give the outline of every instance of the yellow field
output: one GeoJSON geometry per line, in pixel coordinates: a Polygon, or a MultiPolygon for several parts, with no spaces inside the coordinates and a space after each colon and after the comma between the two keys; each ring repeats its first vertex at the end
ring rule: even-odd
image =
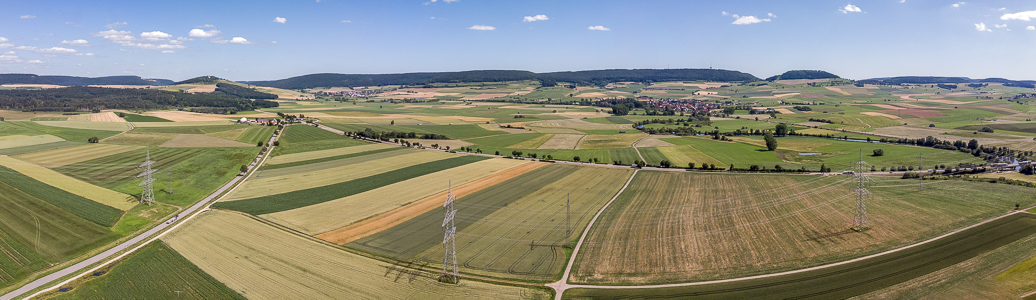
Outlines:
{"type": "Polygon", "coordinates": [[[28,136],[20,135],[18,136],[6,136],[0,139],[0,149],[3,149],[19,147],[37,145],[58,142],[65,141],[64,139],[51,135],[44,135],[28,136]]]}
{"type": "Polygon", "coordinates": [[[113,112],[108,111],[108,112],[95,113],[89,115],[89,121],[94,122],[127,122],[113,112]]]}
{"type": "Polygon", "coordinates": [[[177,134],[165,133],[139,133],[127,132],[125,133],[108,138],[99,143],[104,144],[133,145],[136,146],[159,146],[177,136],[177,134]]]}
{"type": "Polygon", "coordinates": [[[365,258],[318,243],[269,226],[244,216],[229,212],[209,211],[162,238],[167,244],[204,271],[240,294],[252,299],[338,299],[353,298],[404,299],[451,299],[474,298],[505,299],[548,298],[550,293],[544,290],[495,285],[469,280],[462,280],[456,285],[438,283],[434,273],[419,273],[413,277],[390,268],[390,264],[365,258]]]}
{"type": "Polygon", "coordinates": [[[586,135],[578,134],[555,134],[548,140],[538,147],[537,149],[579,149],[579,147],[586,135]]]}
{"type": "Polygon", "coordinates": [[[672,165],[679,167],[687,167],[689,163],[695,163],[697,167],[705,163],[719,165],[727,165],[714,158],[696,149],[689,145],[682,145],[680,146],[675,146],[657,147],[657,149],[672,162],[672,165]]]}
{"type": "Polygon", "coordinates": [[[537,149],[547,141],[551,139],[555,135],[551,134],[547,134],[540,136],[520,143],[509,146],[506,148],[523,149],[537,149]]]}
{"type": "Polygon", "coordinates": [[[235,141],[218,138],[200,134],[180,134],[175,137],[161,144],[161,147],[255,147],[255,145],[247,144],[235,141]]]}
{"type": "Polygon", "coordinates": [[[67,121],[84,122],[89,122],[91,119],[91,114],[79,114],[75,115],[72,115],[68,117],[67,121]]]}
{"type": "Polygon", "coordinates": [[[135,197],[96,186],[62,174],[49,169],[10,157],[4,156],[0,156],[0,164],[6,167],[44,183],[60,189],[106,205],[125,211],[130,209],[138,203],[135,197]]]}
{"type": "Polygon", "coordinates": [[[269,158],[265,164],[272,165],[296,162],[351,154],[395,147],[390,145],[378,143],[379,144],[373,144],[331,149],[282,155],[269,158]]]}
{"type": "Polygon", "coordinates": [[[130,129],[129,123],[121,122],[97,122],[59,121],[34,121],[34,122],[42,125],[67,128],[96,130],[115,131],[125,131],[130,129]]]}
{"type": "Polygon", "coordinates": [[[142,148],[141,146],[130,146],[106,144],[86,144],[78,146],[62,148],[51,150],[24,154],[13,156],[17,159],[30,162],[48,168],[54,168],[81,162],[125,152],[142,148]]]}
{"type": "Polygon", "coordinates": [[[623,148],[628,148],[635,142],[647,136],[647,134],[640,133],[636,134],[627,134],[605,135],[590,135],[585,138],[579,149],[600,149],[623,148]]]}
{"type": "Polygon", "coordinates": [[[457,155],[436,151],[420,151],[409,154],[396,156],[387,158],[372,160],[361,165],[350,165],[307,172],[268,177],[260,177],[265,171],[260,171],[254,178],[247,181],[224,201],[232,201],[278,194],[333,184],[378,174],[418,164],[455,157],[457,155]]]}
{"type": "Polygon", "coordinates": [[[249,128],[241,128],[239,129],[230,130],[203,134],[207,136],[234,141],[249,128]]]}
{"type": "Polygon", "coordinates": [[[395,183],[362,193],[339,199],[296,209],[264,215],[262,217],[294,229],[313,235],[343,227],[357,221],[388,211],[406,204],[446,190],[451,182],[455,185],[461,185],[528,162],[523,160],[501,159],[489,159],[395,183]]]}

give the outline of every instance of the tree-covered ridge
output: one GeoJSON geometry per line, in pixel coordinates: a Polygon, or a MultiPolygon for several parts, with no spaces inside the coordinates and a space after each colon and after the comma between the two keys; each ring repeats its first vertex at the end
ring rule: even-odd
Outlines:
{"type": "Polygon", "coordinates": [[[243,82],[249,84],[287,89],[298,89],[322,87],[343,87],[393,85],[417,85],[437,83],[490,82],[532,80],[539,80],[544,83],[565,82],[587,85],[604,85],[608,83],[629,81],[640,82],[685,81],[755,81],[760,80],[753,75],[736,71],[709,69],[614,69],[568,72],[536,73],[525,71],[501,70],[483,70],[456,72],[413,73],[393,74],[336,74],[332,73],[312,74],[271,81],[263,81],[243,82]]]}
{"type": "Polygon", "coordinates": [[[31,111],[81,111],[97,109],[118,109],[151,110],[183,108],[223,108],[235,111],[253,110],[257,108],[278,107],[278,102],[262,100],[251,100],[220,93],[199,93],[195,94],[147,89],[123,89],[92,87],[70,87],[58,89],[32,90],[0,90],[0,109],[31,111]]]}
{"type": "Polygon", "coordinates": [[[173,82],[165,79],[143,79],[138,76],[112,76],[91,78],[87,77],[65,76],[41,76],[33,74],[0,74],[0,84],[48,84],[68,86],[101,85],[167,85],[173,82]]]}
{"type": "Polygon", "coordinates": [[[224,79],[219,78],[214,76],[201,76],[197,77],[178,82],[174,84],[215,84],[224,79]]]}
{"type": "Polygon", "coordinates": [[[256,99],[277,99],[279,95],[257,91],[254,89],[224,82],[217,83],[217,84],[216,92],[221,92],[226,94],[243,98],[256,99]]]}
{"type": "Polygon", "coordinates": [[[825,71],[819,70],[792,70],[783,73],[779,75],[772,76],[764,80],[768,81],[785,80],[808,79],[817,79],[840,78],[840,77],[834,74],[825,71]]]}
{"type": "Polygon", "coordinates": [[[1012,80],[1000,78],[973,79],[966,77],[949,77],[927,76],[901,76],[897,77],[876,78],[861,80],[858,82],[872,84],[887,84],[891,85],[908,84],[928,84],[951,83],[978,83],[983,82],[1002,83],[1006,86],[1022,86],[1024,87],[1036,84],[1036,81],[1030,80],[1012,80]]]}

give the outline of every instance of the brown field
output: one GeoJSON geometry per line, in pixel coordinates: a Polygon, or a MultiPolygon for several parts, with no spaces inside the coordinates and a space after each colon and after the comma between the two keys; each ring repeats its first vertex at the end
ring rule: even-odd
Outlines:
{"type": "MultiPolygon", "coordinates": [[[[929,102],[945,104],[954,105],[960,105],[972,103],[973,102],[965,102],[949,100],[929,99],[917,99],[918,101],[925,102],[929,102]]],[[[976,102],[982,102],[980,101],[973,101],[976,102]]]]}
{"type": "Polygon", "coordinates": [[[472,96],[464,97],[463,100],[482,100],[496,98],[507,96],[509,94],[501,93],[485,93],[476,96],[472,96]]]}
{"type": "Polygon", "coordinates": [[[68,116],[67,122],[68,121],[83,122],[87,122],[91,121],[92,117],[90,117],[94,114],[80,114],[76,115],[68,116]]]}
{"type": "Polygon", "coordinates": [[[890,113],[902,114],[906,114],[922,118],[933,117],[939,117],[948,116],[948,115],[935,112],[930,110],[914,109],[899,109],[892,112],[890,110],[890,113]]]}
{"type": "Polygon", "coordinates": [[[198,134],[180,134],[175,137],[161,144],[161,147],[254,147],[256,146],[235,141],[229,140],[198,134]]]}
{"type": "Polygon", "coordinates": [[[185,92],[192,93],[211,93],[215,91],[216,87],[217,86],[213,84],[209,85],[186,84],[180,86],[185,87],[192,87],[185,92]]]}
{"type": "Polygon", "coordinates": [[[217,115],[196,113],[181,111],[155,111],[144,113],[144,115],[153,116],[177,122],[206,121],[224,121],[228,119],[217,115]]]}
{"type": "Polygon", "coordinates": [[[91,114],[89,115],[90,119],[89,121],[94,122],[127,122],[113,112],[109,111],[104,112],[91,114]]]}
{"type": "Polygon", "coordinates": [[[877,112],[862,112],[860,113],[866,115],[875,116],[886,117],[892,119],[901,119],[900,117],[893,115],[877,112]]]}
{"type": "Polygon", "coordinates": [[[0,117],[2,117],[6,120],[27,120],[38,117],[66,117],[59,113],[55,114],[39,114],[32,112],[25,112],[10,110],[0,110],[0,117]]]}
{"type": "MultiPolygon", "coordinates": [[[[371,235],[404,222],[424,213],[441,207],[441,204],[447,196],[447,192],[440,193],[430,196],[407,205],[365,220],[337,229],[314,236],[336,244],[343,245],[371,235]]],[[[527,163],[491,175],[457,187],[453,189],[453,194],[460,198],[494,185],[498,184],[546,165],[542,163],[527,163]]]]}
{"type": "Polygon", "coordinates": [[[835,87],[825,87],[826,89],[837,92],[844,95],[851,95],[850,93],[846,92],[839,88],[835,87]]]}
{"type": "Polygon", "coordinates": [[[536,149],[579,149],[579,147],[582,143],[586,135],[580,134],[555,134],[548,140],[542,144],[536,149]]]}

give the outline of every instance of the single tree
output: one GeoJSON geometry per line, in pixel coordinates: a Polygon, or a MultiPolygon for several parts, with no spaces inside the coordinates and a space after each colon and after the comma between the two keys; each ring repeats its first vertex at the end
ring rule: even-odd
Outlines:
{"type": "Polygon", "coordinates": [[[820,168],[820,172],[823,173],[824,173],[826,169],[826,166],[823,162],[820,168]]]}
{"type": "Polygon", "coordinates": [[[247,165],[241,165],[240,169],[241,173],[244,173],[248,171],[248,169],[249,169],[247,165]]]}
{"type": "Polygon", "coordinates": [[[100,140],[96,137],[91,137],[89,138],[88,139],[88,143],[98,143],[99,141],[100,140]]]}
{"type": "Polygon", "coordinates": [[[695,167],[695,163],[691,162],[692,163],[688,163],[688,169],[694,169],[695,167]]]}
{"type": "Polygon", "coordinates": [[[580,161],[580,157],[578,156],[574,156],[573,159],[573,161],[578,162],[580,161]]]}
{"type": "Polygon", "coordinates": [[[768,151],[773,151],[777,149],[777,141],[769,131],[764,134],[764,138],[766,145],[768,151]]]}
{"type": "Polygon", "coordinates": [[[262,147],[264,144],[264,142],[260,141],[257,143],[257,147],[262,147]]]}
{"type": "Polygon", "coordinates": [[[881,149],[874,149],[873,151],[873,155],[871,156],[883,156],[884,154],[883,150],[881,149]]]}
{"type": "Polygon", "coordinates": [[[782,124],[777,124],[775,130],[775,135],[778,136],[782,136],[780,137],[786,136],[788,131],[787,126],[788,125],[782,124]]]}
{"type": "Polygon", "coordinates": [[[273,144],[273,146],[279,146],[279,141],[274,141],[273,144]]]}

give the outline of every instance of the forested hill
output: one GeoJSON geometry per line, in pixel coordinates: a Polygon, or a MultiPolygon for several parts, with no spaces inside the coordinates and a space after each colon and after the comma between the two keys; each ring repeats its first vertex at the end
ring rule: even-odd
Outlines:
{"type": "Polygon", "coordinates": [[[819,70],[791,70],[778,75],[773,76],[764,80],[768,81],[785,80],[808,79],[818,79],[841,78],[834,74],[825,71],[819,70]]]}
{"type": "Polygon", "coordinates": [[[278,106],[278,102],[263,100],[252,100],[225,93],[187,93],[166,91],[155,89],[129,89],[94,87],[76,87],[36,90],[0,90],[0,109],[30,111],[64,111],[68,112],[110,109],[153,110],[185,108],[200,111],[221,111],[230,113],[278,106]]]}
{"type": "Polygon", "coordinates": [[[642,82],[706,80],[710,81],[755,81],[760,80],[753,75],[736,71],[709,69],[612,69],[604,70],[540,73],[539,74],[527,71],[501,70],[484,70],[453,72],[437,72],[390,74],[346,74],[326,73],[305,75],[278,80],[242,82],[248,84],[288,89],[297,89],[321,87],[343,87],[385,85],[416,85],[436,83],[488,82],[530,80],[541,80],[546,86],[556,82],[566,82],[584,85],[602,85],[613,82],[631,81],[642,82]]]}
{"type": "Polygon", "coordinates": [[[174,83],[170,80],[162,79],[144,79],[138,76],[112,76],[91,78],[87,77],[65,76],[41,76],[33,74],[0,74],[0,84],[48,84],[68,86],[99,85],[168,85],[174,83]]]}
{"type": "Polygon", "coordinates": [[[858,82],[873,84],[889,84],[893,85],[904,84],[927,84],[950,83],[978,83],[983,82],[988,83],[993,82],[998,83],[1002,83],[1009,86],[1018,86],[1029,87],[1036,83],[1036,81],[1030,80],[1011,80],[1000,78],[973,79],[966,77],[950,77],[928,76],[901,76],[899,77],[894,77],[876,78],[861,80],[858,82]]]}

